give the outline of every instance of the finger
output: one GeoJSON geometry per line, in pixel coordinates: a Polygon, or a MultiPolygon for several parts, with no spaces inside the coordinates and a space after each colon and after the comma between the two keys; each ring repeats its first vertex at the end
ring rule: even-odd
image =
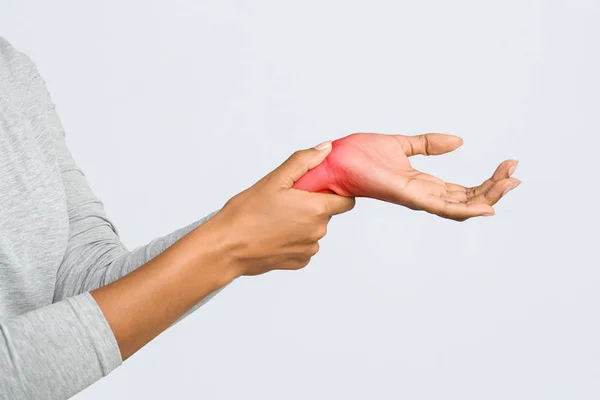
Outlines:
{"type": "Polygon", "coordinates": [[[448,196],[443,199],[446,201],[452,203],[465,203],[465,200],[461,200],[461,199],[449,196],[448,196]]]}
{"type": "Polygon", "coordinates": [[[469,218],[480,216],[488,216],[494,214],[494,210],[490,205],[474,203],[459,203],[448,201],[440,197],[432,195],[421,197],[421,208],[425,211],[446,218],[459,221],[463,221],[469,218]]]}
{"type": "Polygon", "coordinates": [[[431,175],[419,172],[415,170],[415,174],[411,175],[412,180],[418,180],[430,182],[435,184],[435,186],[429,186],[429,193],[434,194],[453,202],[465,202],[468,198],[466,191],[467,189],[463,186],[447,183],[441,179],[431,175]]]}
{"type": "Polygon", "coordinates": [[[411,175],[413,179],[418,179],[427,181],[433,183],[437,185],[442,189],[444,189],[446,185],[446,184],[443,180],[432,175],[415,170],[415,173],[411,175]]]}
{"type": "Polygon", "coordinates": [[[519,162],[515,160],[504,160],[498,167],[494,173],[491,179],[494,181],[499,181],[499,180],[511,177],[515,170],[519,162]]]}
{"type": "Polygon", "coordinates": [[[466,202],[468,199],[467,193],[465,191],[457,190],[455,191],[447,191],[446,193],[446,197],[449,201],[450,200],[462,202],[466,202]]]}
{"type": "Polygon", "coordinates": [[[296,181],[311,169],[319,165],[327,156],[331,151],[332,148],[331,141],[327,141],[309,149],[301,150],[295,152],[283,163],[270,174],[274,177],[286,188],[291,188],[296,181]]]}
{"type": "Polygon", "coordinates": [[[521,183],[518,179],[512,178],[503,179],[495,183],[488,191],[484,193],[472,200],[472,202],[476,202],[480,201],[490,205],[494,205],[506,194],[511,190],[515,188],[521,183]]]}
{"type": "Polygon", "coordinates": [[[469,198],[473,198],[484,194],[490,190],[495,184],[503,179],[509,178],[514,172],[519,162],[515,160],[505,160],[499,165],[493,174],[491,178],[485,181],[479,186],[467,189],[467,193],[469,198]]]}
{"type": "Polygon", "coordinates": [[[354,197],[350,197],[340,196],[335,194],[317,193],[308,193],[314,202],[320,203],[319,207],[324,215],[329,217],[334,215],[338,215],[349,211],[353,209],[355,205],[356,201],[354,197]]]}
{"type": "Polygon", "coordinates": [[[419,154],[424,155],[437,155],[447,153],[456,149],[461,146],[463,142],[461,138],[457,136],[444,134],[432,133],[412,136],[395,135],[399,138],[402,138],[401,142],[404,143],[404,149],[406,156],[411,156],[419,154]]]}
{"type": "Polygon", "coordinates": [[[455,191],[466,192],[467,190],[467,188],[461,185],[450,183],[445,183],[448,191],[455,191]]]}
{"type": "Polygon", "coordinates": [[[276,268],[279,270],[299,270],[307,266],[310,262],[312,257],[311,258],[301,257],[292,257],[288,262],[281,264],[276,268]]]}

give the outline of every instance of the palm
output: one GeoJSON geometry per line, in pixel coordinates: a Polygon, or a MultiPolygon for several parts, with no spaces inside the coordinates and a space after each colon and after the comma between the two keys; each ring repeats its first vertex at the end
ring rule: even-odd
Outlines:
{"type": "Polygon", "coordinates": [[[453,150],[461,145],[462,140],[456,136],[437,134],[412,136],[357,133],[334,141],[332,151],[322,163],[308,172],[295,183],[294,188],[317,192],[330,192],[345,196],[367,197],[402,205],[412,209],[421,210],[456,220],[464,220],[473,216],[494,214],[492,205],[496,203],[506,191],[517,186],[519,181],[509,176],[516,166],[516,161],[508,160],[500,164],[493,176],[477,187],[467,188],[463,186],[445,182],[437,177],[415,170],[411,165],[408,157],[417,154],[442,154],[453,150]]]}

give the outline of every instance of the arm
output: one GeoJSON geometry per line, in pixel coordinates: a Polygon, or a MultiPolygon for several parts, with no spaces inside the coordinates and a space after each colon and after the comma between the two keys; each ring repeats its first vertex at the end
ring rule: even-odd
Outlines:
{"type": "Polygon", "coordinates": [[[50,399],[66,399],[104,376],[121,364],[121,358],[116,340],[100,309],[90,294],[86,293],[0,322],[0,400],[45,398],[50,399]]]}
{"type": "Polygon", "coordinates": [[[326,228],[332,216],[353,209],[355,199],[295,190],[290,187],[300,176],[323,160],[329,151],[311,149],[296,153],[277,169],[249,188],[228,201],[219,213],[205,223],[199,225],[154,258],[125,276],[103,287],[55,303],[46,307],[3,321],[0,325],[0,398],[37,398],[60,399],[68,398],[107,374],[170,325],[201,300],[241,275],[258,275],[274,269],[296,270],[305,267],[319,248],[318,241],[326,234],[326,228]]]}
{"type": "Polygon", "coordinates": [[[332,216],[352,210],[355,199],[335,195],[312,193],[290,189],[297,179],[324,159],[331,147],[325,146],[296,153],[277,169],[249,188],[228,201],[219,213],[205,223],[199,226],[149,262],[119,280],[91,292],[116,336],[123,359],[127,358],[165,329],[200,300],[242,275],[259,275],[274,269],[294,270],[306,266],[319,249],[318,241],[326,234],[326,227],[332,216]]]}
{"type": "MultiPolygon", "coordinates": [[[[68,209],[70,232],[67,248],[62,262],[58,270],[54,301],[59,301],[104,286],[121,278],[153,259],[191,231],[214,216],[216,211],[166,235],[155,239],[146,245],[129,251],[119,238],[118,231],[106,214],[102,202],[95,196],[83,172],[76,163],[66,144],[65,133],[55,107],[49,99],[48,125],[50,128],[58,164],[63,181],[68,209]]],[[[184,315],[185,317],[209,300],[221,290],[220,288],[204,298],[184,315]]]]}
{"type": "Polygon", "coordinates": [[[66,399],[109,373],[125,359],[167,327],[199,301],[231,281],[237,272],[227,255],[228,249],[220,245],[220,230],[212,227],[188,235],[153,260],[129,275],[91,293],[87,292],[61,301],[40,309],[3,321],[0,326],[0,399],[33,398],[66,399]]]}
{"type": "MultiPolygon", "coordinates": [[[[112,262],[127,252],[118,241],[116,231],[101,210],[87,206],[102,204],[96,199],[78,191],[90,190],[75,179],[64,179],[67,201],[77,205],[69,209],[69,221],[74,227],[69,241],[74,244],[65,255],[80,254],[62,265],[59,281],[78,284],[59,284],[53,304],[0,321],[0,399],[29,398],[62,399],[69,397],[107,374],[192,307],[240,275],[257,275],[273,269],[298,269],[304,267],[318,250],[318,240],[324,236],[327,225],[333,215],[347,211],[353,207],[354,199],[294,190],[290,187],[300,176],[323,160],[332,147],[326,146],[318,150],[313,149],[295,153],[288,161],[250,188],[231,199],[219,213],[183,228],[166,240],[158,239],[145,249],[147,256],[134,264],[133,272],[122,276],[101,272],[100,279],[83,276],[87,272],[97,277],[96,265],[109,267],[116,264],[112,262]],[[88,271],[77,266],[83,259],[91,267],[88,271]],[[88,288],[113,281],[89,293],[88,288]],[[93,223],[80,225],[81,221],[87,219],[93,223]]],[[[49,140],[57,140],[56,155],[61,173],[67,173],[76,169],[60,147],[62,131],[53,107],[48,107],[51,129],[47,132],[49,140]]],[[[28,86],[36,67],[21,56],[19,67],[28,72],[23,84],[28,86]]]]}

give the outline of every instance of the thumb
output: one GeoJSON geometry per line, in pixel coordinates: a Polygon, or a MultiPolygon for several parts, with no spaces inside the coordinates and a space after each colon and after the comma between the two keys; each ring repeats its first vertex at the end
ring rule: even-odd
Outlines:
{"type": "Polygon", "coordinates": [[[299,150],[295,152],[283,163],[270,174],[286,188],[291,188],[296,181],[298,180],[309,170],[319,165],[328,155],[331,151],[332,147],[331,141],[327,141],[309,149],[299,150]]]}
{"type": "Polygon", "coordinates": [[[410,156],[419,154],[424,155],[437,155],[447,153],[454,150],[462,145],[463,141],[460,137],[452,135],[436,133],[431,133],[413,136],[404,136],[400,135],[403,139],[405,155],[410,156]]]}

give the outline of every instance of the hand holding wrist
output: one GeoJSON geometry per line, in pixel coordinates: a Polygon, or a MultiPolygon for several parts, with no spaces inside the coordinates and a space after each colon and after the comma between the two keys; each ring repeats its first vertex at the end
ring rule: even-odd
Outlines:
{"type": "MultiPolygon", "coordinates": [[[[332,216],[346,212],[353,208],[355,203],[354,198],[337,196],[332,194],[309,193],[291,188],[295,181],[307,171],[320,163],[327,155],[331,147],[326,144],[319,147],[296,152],[278,168],[251,187],[230,199],[217,214],[203,225],[207,232],[212,231],[206,239],[222,255],[226,276],[234,278],[241,275],[258,275],[273,269],[286,269],[291,270],[303,268],[319,250],[318,242],[326,233],[328,224],[332,216]]],[[[203,232],[203,227],[199,226],[199,232],[203,232]]]]}

